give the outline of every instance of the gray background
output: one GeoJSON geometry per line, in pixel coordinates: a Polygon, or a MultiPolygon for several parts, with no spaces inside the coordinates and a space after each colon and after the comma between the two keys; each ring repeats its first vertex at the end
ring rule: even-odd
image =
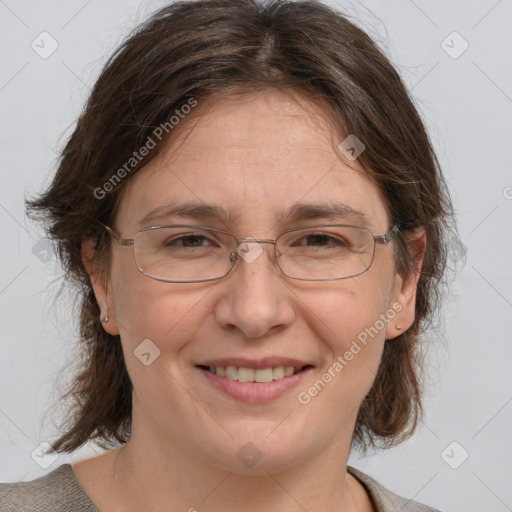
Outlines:
{"type": "MultiPolygon", "coordinates": [[[[400,447],[365,458],[353,454],[349,463],[369,473],[396,492],[446,511],[512,511],[511,460],[512,377],[510,369],[511,355],[512,267],[510,263],[512,223],[512,67],[512,0],[430,2],[418,0],[376,1],[363,2],[330,2],[350,14],[377,39],[399,69],[425,119],[452,192],[463,246],[453,243],[452,264],[459,269],[445,307],[445,326],[434,333],[429,356],[426,414],[415,436],[400,447]]],[[[66,293],[55,306],[53,298],[63,278],[51,251],[46,253],[41,231],[24,219],[24,195],[40,190],[54,171],[58,151],[69,134],[103,62],[131,28],[164,1],[100,0],[42,1],[0,0],[0,47],[2,51],[0,74],[1,144],[0,231],[2,242],[0,273],[1,352],[0,363],[0,481],[30,480],[49,472],[72,457],[66,454],[36,463],[31,454],[41,442],[54,438],[60,412],[51,408],[59,391],[70,378],[65,368],[74,357],[74,313],[66,293]],[[48,56],[53,44],[59,47],[48,56]]],[[[73,455],[73,459],[93,454],[98,448],[87,447],[73,455]]]]}

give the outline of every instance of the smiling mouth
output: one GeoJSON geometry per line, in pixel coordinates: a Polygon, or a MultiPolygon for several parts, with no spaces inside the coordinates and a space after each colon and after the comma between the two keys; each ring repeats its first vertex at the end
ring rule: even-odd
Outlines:
{"type": "Polygon", "coordinates": [[[232,381],[255,383],[265,383],[280,380],[303,371],[312,367],[312,365],[306,365],[301,367],[287,366],[279,366],[255,369],[253,368],[229,366],[211,366],[197,365],[200,369],[225,378],[232,381]]]}

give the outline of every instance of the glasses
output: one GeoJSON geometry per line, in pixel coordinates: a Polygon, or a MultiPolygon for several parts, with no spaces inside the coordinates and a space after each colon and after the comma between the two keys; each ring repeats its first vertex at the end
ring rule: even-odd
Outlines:
{"type": "Polygon", "coordinates": [[[212,281],[220,279],[230,272],[240,258],[251,264],[263,251],[261,244],[274,244],[274,260],[285,275],[293,279],[317,281],[339,280],[357,276],[367,271],[373,263],[376,244],[386,245],[400,231],[396,223],[387,234],[375,235],[367,228],[336,224],[324,224],[293,228],[282,233],[275,239],[238,238],[229,232],[214,228],[182,224],[178,225],[154,226],[140,230],[131,238],[125,239],[109,227],[104,226],[120,245],[132,247],[134,260],[139,271],[146,276],[159,281],[181,283],[212,281]]]}

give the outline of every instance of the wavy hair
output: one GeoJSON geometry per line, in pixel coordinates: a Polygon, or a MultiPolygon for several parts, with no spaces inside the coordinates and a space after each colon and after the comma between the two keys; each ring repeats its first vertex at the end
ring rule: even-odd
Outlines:
{"type": "Polygon", "coordinates": [[[421,375],[425,332],[439,305],[446,262],[446,250],[452,207],[440,167],[423,123],[400,76],[374,41],[343,14],[315,0],[260,2],[256,0],[193,0],[175,2],[160,10],[137,28],[107,61],[62,152],[54,179],[46,191],[26,202],[28,215],[44,223],[48,236],[54,241],[69,284],[73,287],[79,306],[79,355],[75,376],[63,399],[68,401],[69,410],[62,427],[62,434],[52,445],[55,450],[71,452],[91,440],[104,447],[126,442],[131,434],[132,385],[124,362],[120,337],[105,332],[99,319],[100,312],[81,254],[82,241],[89,239],[95,241],[96,254],[92,264],[107,273],[111,244],[100,224],[111,225],[124,186],[137,171],[155,157],[171,135],[166,135],[142,161],[136,164],[115,187],[103,187],[163,123],[192,98],[199,102],[215,95],[226,95],[257,90],[295,90],[321,102],[342,132],[355,134],[367,147],[358,159],[383,193],[392,222],[400,226],[395,252],[397,271],[404,275],[413,271],[414,259],[407,247],[407,231],[421,226],[426,232],[427,245],[417,289],[416,314],[413,326],[394,340],[386,342],[380,367],[372,388],[360,406],[352,443],[363,451],[370,447],[389,447],[411,436],[422,411],[421,375]]]}

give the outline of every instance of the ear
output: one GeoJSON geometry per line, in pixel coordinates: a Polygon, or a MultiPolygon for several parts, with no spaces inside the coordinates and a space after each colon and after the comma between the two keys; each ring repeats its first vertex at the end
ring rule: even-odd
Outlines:
{"type": "Polygon", "coordinates": [[[404,277],[396,273],[394,287],[392,297],[392,307],[397,313],[391,322],[388,322],[386,329],[386,339],[390,340],[397,337],[411,327],[415,318],[415,311],[417,284],[420,277],[421,271],[426,245],[426,236],[423,228],[418,228],[406,233],[406,244],[413,261],[414,266],[410,274],[404,277]]]}
{"type": "Polygon", "coordinates": [[[112,290],[108,285],[108,276],[99,271],[92,261],[95,253],[94,244],[93,240],[86,240],[82,242],[81,250],[82,254],[82,261],[90,277],[96,300],[100,308],[100,318],[108,316],[108,321],[102,323],[103,328],[111,335],[119,335],[119,329],[115,317],[115,302],[112,290]]]}

